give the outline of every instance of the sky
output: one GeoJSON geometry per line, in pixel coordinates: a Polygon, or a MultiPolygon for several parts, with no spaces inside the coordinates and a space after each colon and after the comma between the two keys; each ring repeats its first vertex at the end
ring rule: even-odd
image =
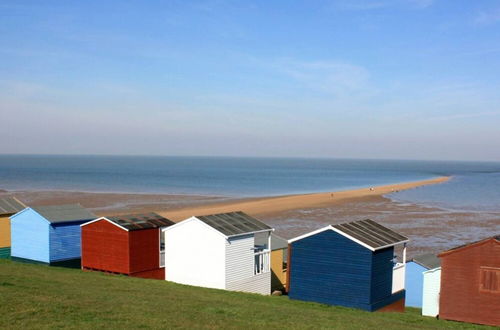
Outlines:
{"type": "Polygon", "coordinates": [[[0,153],[33,154],[203,155],[222,156],[311,157],[470,160],[500,161],[500,1],[435,0],[227,1],[223,0],[189,1],[42,1],[2,0],[0,4],[0,153]]]}

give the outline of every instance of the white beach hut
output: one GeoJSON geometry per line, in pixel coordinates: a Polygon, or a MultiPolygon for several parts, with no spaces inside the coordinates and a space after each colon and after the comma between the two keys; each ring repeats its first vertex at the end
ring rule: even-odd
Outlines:
{"type": "Polygon", "coordinates": [[[265,294],[269,294],[271,289],[270,254],[271,242],[270,235],[273,229],[260,221],[242,212],[233,212],[213,215],[192,217],[167,228],[163,229],[165,244],[165,280],[185,284],[205,287],[265,294]],[[256,241],[255,235],[267,235],[267,243],[259,246],[260,238],[256,241]]]}
{"type": "Polygon", "coordinates": [[[433,269],[423,272],[423,294],[422,315],[435,317],[439,315],[439,302],[440,290],[441,270],[441,266],[433,269]]]}

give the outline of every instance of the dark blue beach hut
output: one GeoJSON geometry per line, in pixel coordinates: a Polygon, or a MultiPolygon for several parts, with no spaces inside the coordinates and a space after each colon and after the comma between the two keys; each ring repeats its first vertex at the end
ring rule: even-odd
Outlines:
{"type": "Polygon", "coordinates": [[[404,311],[404,300],[405,296],[404,279],[407,237],[399,234],[371,220],[363,220],[328,226],[293,239],[289,240],[288,295],[292,299],[317,302],[326,304],[357,308],[369,311],[383,310],[404,311]],[[403,263],[395,263],[394,246],[403,244],[403,263]]]}
{"type": "Polygon", "coordinates": [[[67,204],[65,205],[37,206],[29,207],[11,217],[11,240],[12,248],[11,252],[13,260],[35,262],[49,264],[64,264],[70,261],[79,261],[81,254],[81,232],[80,225],[97,217],[79,204],[67,204]]]}

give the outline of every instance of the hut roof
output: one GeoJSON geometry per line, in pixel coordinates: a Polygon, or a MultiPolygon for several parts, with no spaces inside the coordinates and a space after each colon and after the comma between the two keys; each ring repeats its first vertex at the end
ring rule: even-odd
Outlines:
{"type": "Polygon", "coordinates": [[[96,215],[91,212],[83,207],[79,204],[65,204],[63,205],[37,206],[30,207],[35,211],[41,215],[51,223],[59,223],[75,221],[83,220],[87,220],[96,218],[96,215]]]}
{"type": "Polygon", "coordinates": [[[496,236],[491,237],[461,245],[453,248],[446,251],[441,252],[437,257],[441,257],[454,252],[459,251],[465,248],[469,248],[469,247],[481,245],[488,242],[492,240],[497,243],[500,244],[500,235],[496,235],[496,236]]]}
{"type": "Polygon", "coordinates": [[[332,230],[339,233],[344,236],[373,251],[408,242],[408,238],[396,232],[369,219],[361,220],[328,226],[290,240],[289,243],[291,243],[327,230],[332,230]]]}
{"type": "Polygon", "coordinates": [[[236,212],[224,213],[202,216],[196,216],[196,218],[228,237],[265,231],[271,231],[272,228],[260,221],[250,216],[243,212],[240,211],[236,212]]]}
{"type": "MultiPolygon", "coordinates": [[[[288,241],[285,239],[273,233],[271,233],[271,247],[272,251],[288,248],[288,241]]],[[[255,245],[265,245],[268,243],[267,238],[267,233],[266,236],[257,236],[256,234],[255,241],[255,245]]]]}
{"type": "Polygon", "coordinates": [[[104,218],[130,231],[145,229],[149,229],[156,228],[172,226],[174,222],[156,213],[147,213],[145,214],[134,214],[122,215],[104,218]]]}
{"type": "Polygon", "coordinates": [[[382,248],[409,241],[408,238],[396,232],[369,219],[356,221],[334,225],[333,227],[353,238],[360,241],[376,250],[382,248]]]}
{"type": "Polygon", "coordinates": [[[7,196],[9,197],[6,197],[0,198],[0,216],[3,215],[9,215],[14,214],[26,208],[26,205],[25,205],[17,199],[14,197],[7,196]]]}
{"type": "Polygon", "coordinates": [[[425,254],[413,258],[412,261],[416,263],[429,270],[429,269],[433,269],[439,267],[440,267],[440,260],[436,255],[432,254],[425,254]]]}

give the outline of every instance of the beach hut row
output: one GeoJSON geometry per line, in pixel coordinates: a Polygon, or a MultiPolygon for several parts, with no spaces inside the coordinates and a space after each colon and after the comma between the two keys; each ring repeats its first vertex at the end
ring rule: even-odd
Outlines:
{"type": "MultiPolygon", "coordinates": [[[[78,204],[27,207],[10,216],[10,254],[14,260],[64,266],[74,266],[91,271],[100,271],[138,277],[166,280],[189,285],[269,295],[274,290],[286,291],[291,299],[357,308],[369,311],[404,311],[405,306],[422,307],[422,314],[454,320],[500,326],[500,236],[458,247],[437,255],[423,255],[406,262],[406,247],[408,238],[372,220],[363,220],[328,226],[286,241],[273,233],[274,229],[261,221],[242,212],[235,212],[191,217],[176,223],[155,213],[122,215],[110,217],[98,217],[78,204]]],[[[6,227],[2,227],[1,237],[7,236],[6,227]]],[[[16,200],[18,209],[25,205],[16,200]]]]}

